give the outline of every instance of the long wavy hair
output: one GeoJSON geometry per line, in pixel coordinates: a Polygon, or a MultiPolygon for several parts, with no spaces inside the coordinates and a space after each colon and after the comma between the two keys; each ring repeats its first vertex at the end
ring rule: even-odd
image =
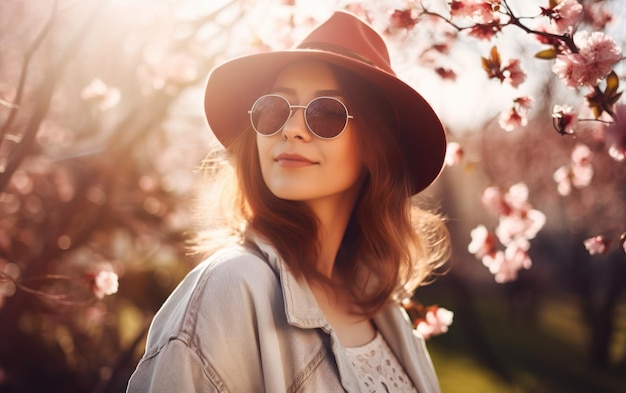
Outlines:
{"type": "Polygon", "coordinates": [[[435,269],[447,260],[450,248],[448,232],[441,216],[419,208],[411,196],[411,181],[403,147],[395,132],[400,126],[394,109],[383,94],[366,81],[346,70],[331,65],[358,134],[357,139],[366,174],[335,262],[340,279],[336,281],[330,280],[315,268],[319,250],[317,218],[304,202],[279,199],[266,186],[261,173],[255,133],[250,129],[243,132],[227,150],[228,160],[210,159],[205,165],[213,186],[206,194],[214,199],[217,195],[230,204],[203,204],[212,212],[221,211],[218,221],[213,213],[204,218],[216,224],[201,233],[196,240],[196,249],[205,251],[215,248],[215,238],[223,239],[225,235],[232,235],[242,241],[248,241],[252,233],[272,243],[295,277],[318,281],[337,289],[341,281],[364,314],[371,315],[392,299],[400,300],[429,278],[435,269]],[[216,173],[221,174],[222,182],[215,182],[216,173]],[[222,168],[227,160],[229,171],[222,168]]]}

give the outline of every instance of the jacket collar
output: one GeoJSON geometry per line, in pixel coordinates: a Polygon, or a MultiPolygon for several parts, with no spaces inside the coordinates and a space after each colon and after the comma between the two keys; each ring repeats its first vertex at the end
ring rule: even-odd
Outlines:
{"type": "MultiPolygon", "coordinates": [[[[437,379],[423,339],[410,327],[411,323],[407,314],[396,305],[391,302],[373,316],[374,324],[383,336],[413,382],[419,392],[440,392],[437,379]]],[[[251,240],[255,243],[263,257],[279,277],[283,295],[287,319],[289,324],[300,328],[322,328],[328,332],[333,331],[321,311],[313,294],[306,280],[297,280],[289,270],[285,262],[278,254],[274,247],[257,236],[252,236],[251,240]]],[[[355,386],[360,384],[352,369],[347,370],[341,366],[347,359],[343,362],[339,362],[338,367],[342,368],[342,384],[347,379],[355,386]]]]}
{"type": "Polygon", "coordinates": [[[279,276],[285,307],[286,316],[289,324],[301,328],[330,328],[306,280],[302,279],[298,279],[290,272],[288,267],[282,258],[278,254],[273,246],[259,237],[253,235],[251,239],[259,249],[267,262],[279,276]]]}
{"type": "Polygon", "coordinates": [[[389,304],[373,317],[374,322],[410,378],[419,392],[440,392],[440,389],[437,377],[423,338],[416,330],[412,329],[408,315],[400,307],[389,304]]]}

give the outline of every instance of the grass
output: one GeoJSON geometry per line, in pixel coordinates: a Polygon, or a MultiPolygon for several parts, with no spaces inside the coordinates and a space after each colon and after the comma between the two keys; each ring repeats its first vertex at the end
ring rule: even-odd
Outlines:
{"type": "Polygon", "coordinates": [[[553,294],[544,297],[532,307],[532,314],[527,307],[521,315],[513,316],[509,300],[500,288],[488,289],[472,295],[476,314],[470,322],[467,313],[455,307],[449,291],[442,291],[433,287],[428,288],[420,298],[426,303],[431,299],[437,299],[438,304],[456,311],[455,322],[447,334],[429,340],[428,345],[444,393],[500,392],[530,393],[626,393],[626,371],[623,366],[626,341],[626,303],[619,306],[616,315],[616,333],[611,350],[613,361],[622,360],[622,370],[615,364],[612,370],[593,368],[586,359],[587,332],[582,320],[575,298],[564,294],[553,294]],[[477,325],[484,335],[485,345],[477,347],[471,341],[480,342],[480,337],[468,332],[467,325],[477,325]],[[497,365],[498,370],[486,364],[497,365]]]}

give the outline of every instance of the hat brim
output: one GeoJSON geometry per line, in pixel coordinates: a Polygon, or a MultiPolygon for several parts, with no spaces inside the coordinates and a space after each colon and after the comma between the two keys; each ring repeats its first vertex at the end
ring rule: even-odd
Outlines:
{"type": "Polygon", "coordinates": [[[210,128],[221,144],[227,148],[249,125],[248,111],[256,99],[270,88],[278,72],[286,66],[295,62],[306,60],[320,60],[343,68],[359,75],[384,93],[397,111],[401,124],[397,131],[400,144],[405,150],[413,181],[412,193],[416,194],[430,185],[439,175],[442,169],[446,150],[446,139],[443,126],[432,108],[418,92],[392,74],[354,59],[334,53],[311,49],[292,49],[294,50],[271,52],[244,56],[236,58],[214,68],[208,78],[205,97],[205,113],[210,128]]]}

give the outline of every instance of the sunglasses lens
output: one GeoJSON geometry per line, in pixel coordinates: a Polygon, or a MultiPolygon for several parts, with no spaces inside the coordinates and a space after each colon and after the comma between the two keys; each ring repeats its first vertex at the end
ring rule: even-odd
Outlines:
{"type": "Polygon", "coordinates": [[[348,115],[347,110],[343,103],[336,99],[328,97],[321,97],[312,101],[308,106],[306,110],[306,120],[311,130],[317,135],[322,138],[332,138],[336,137],[345,129],[348,119],[348,115]]]}
{"type": "Polygon", "coordinates": [[[290,110],[289,103],[282,97],[274,95],[268,95],[260,98],[255,102],[250,112],[251,121],[253,126],[258,133],[265,135],[271,135],[279,131],[284,125],[288,119],[290,114],[290,110]]]}

